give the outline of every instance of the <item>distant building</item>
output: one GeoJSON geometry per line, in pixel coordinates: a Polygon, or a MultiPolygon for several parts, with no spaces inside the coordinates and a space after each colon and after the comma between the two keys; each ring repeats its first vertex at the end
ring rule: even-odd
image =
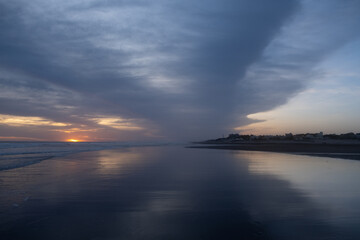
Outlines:
{"type": "Polygon", "coordinates": [[[320,132],[316,134],[316,138],[321,139],[323,139],[323,132],[320,132]]]}
{"type": "Polygon", "coordinates": [[[313,139],[316,137],[312,134],[306,134],[304,138],[307,139],[313,139]]]}
{"type": "Polygon", "coordinates": [[[258,137],[254,135],[251,135],[250,138],[250,140],[256,140],[258,137]]]}
{"type": "Polygon", "coordinates": [[[294,138],[293,134],[291,133],[287,133],[286,135],[285,133],[285,138],[289,140],[293,140],[294,138]]]}

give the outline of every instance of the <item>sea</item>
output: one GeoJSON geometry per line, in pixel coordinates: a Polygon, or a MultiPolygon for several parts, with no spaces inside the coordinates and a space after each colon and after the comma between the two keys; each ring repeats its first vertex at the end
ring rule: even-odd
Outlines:
{"type": "Polygon", "coordinates": [[[159,143],[137,142],[64,142],[38,142],[40,141],[32,142],[26,141],[22,142],[16,141],[18,142],[0,142],[0,171],[3,170],[21,167],[37,163],[41,161],[55,157],[60,157],[79,152],[96,151],[107,149],[142,146],[170,145],[174,143],[159,143]]]}

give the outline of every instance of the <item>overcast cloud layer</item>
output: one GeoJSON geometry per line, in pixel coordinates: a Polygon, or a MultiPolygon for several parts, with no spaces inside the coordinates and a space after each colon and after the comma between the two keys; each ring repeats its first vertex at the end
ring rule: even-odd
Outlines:
{"type": "Polygon", "coordinates": [[[345,44],[358,38],[360,26],[360,1],[325,1],[265,0],[193,1],[185,0],[173,1],[159,0],[155,1],[51,0],[13,0],[0,2],[0,132],[2,137],[23,137],[40,139],[61,140],[65,137],[75,135],[85,140],[104,140],[179,139],[204,139],[231,132],[233,128],[249,123],[248,114],[269,110],[284,103],[306,87],[307,83],[316,77],[315,67],[328,55],[345,44]],[[11,120],[16,116],[21,120],[11,120]]]}

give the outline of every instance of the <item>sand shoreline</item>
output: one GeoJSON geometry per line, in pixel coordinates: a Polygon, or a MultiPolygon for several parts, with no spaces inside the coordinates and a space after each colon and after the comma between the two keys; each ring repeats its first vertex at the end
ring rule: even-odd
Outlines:
{"type": "Polygon", "coordinates": [[[225,144],[219,144],[199,143],[189,146],[189,148],[196,148],[219,149],[235,150],[258,151],[275,152],[307,155],[323,157],[343,158],[344,159],[360,160],[360,144],[332,144],[310,143],[295,143],[291,142],[287,143],[283,142],[277,143],[279,142],[245,142],[247,143],[225,144]]]}
{"type": "Polygon", "coordinates": [[[357,187],[359,176],[360,162],[340,161],[333,159],[315,159],[284,154],[254,153],[208,150],[186,149],[182,146],[165,146],[163,147],[142,147],[83,152],[55,158],[25,167],[0,172],[0,233],[1,239],[127,239],[267,239],[334,239],[338,236],[344,236],[344,239],[360,239],[358,230],[359,194],[357,187]],[[349,219],[344,227],[341,219],[349,219]]]}

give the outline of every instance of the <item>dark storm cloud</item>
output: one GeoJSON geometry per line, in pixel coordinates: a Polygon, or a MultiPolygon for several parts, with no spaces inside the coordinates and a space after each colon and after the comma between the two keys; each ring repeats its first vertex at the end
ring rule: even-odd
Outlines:
{"type": "Polygon", "coordinates": [[[301,54],[296,53],[294,66],[286,66],[277,60],[264,63],[264,52],[269,46],[298,13],[301,5],[295,0],[268,1],[264,0],[224,1],[105,1],[30,1],[0,2],[2,35],[0,41],[0,69],[3,74],[0,79],[2,85],[0,114],[10,114],[28,116],[39,116],[62,122],[91,124],[90,116],[103,115],[142,120],[160,129],[162,136],[188,138],[213,136],[243,123],[247,114],[270,109],[280,104],[304,87],[303,79],[295,76],[290,80],[284,76],[270,75],[278,79],[282,77],[284,81],[269,83],[258,78],[253,80],[245,74],[253,69],[258,73],[264,72],[263,77],[269,72],[278,69],[294,69],[301,72],[308,69],[305,63],[297,67],[300,58],[314,58],[321,55],[317,53],[301,54]],[[278,63],[282,66],[272,67],[278,63]]]}
{"type": "Polygon", "coordinates": [[[243,105],[241,111],[250,112],[255,108],[259,111],[265,111],[285,103],[289,99],[300,91],[305,89],[309,82],[321,78],[321,70],[316,68],[324,59],[345,45],[359,38],[360,18],[359,10],[360,6],[360,1],[333,1],[303,1],[303,6],[301,11],[296,15],[291,23],[285,27],[276,39],[274,39],[263,54],[262,58],[247,69],[247,75],[242,80],[241,92],[245,92],[253,97],[248,99],[247,105],[243,105]]]}

